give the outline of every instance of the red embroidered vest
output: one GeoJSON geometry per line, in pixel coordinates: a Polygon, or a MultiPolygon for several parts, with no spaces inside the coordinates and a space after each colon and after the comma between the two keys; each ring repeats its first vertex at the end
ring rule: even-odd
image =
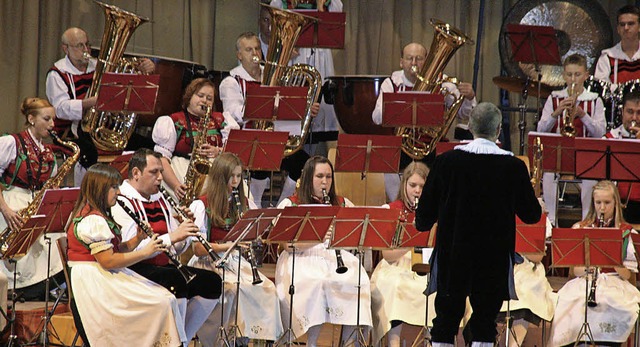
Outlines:
{"type": "Polygon", "coordinates": [[[39,148],[27,129],[17,134],[12,134],[16,144],[16,158],[5,170],[2,177],[2,182],[5,187],[16,186],[34,191],[39,190],[51,175],[55,164],[55,158],[49,145],[45,145],[43,151],[39,148]]]}
{"type": "MultiPolygon", "coordinates": [[[[62,78],[68,89],[67,93],[68,93],[70,99],[83,100],[92,83],[94,72],[77,75],[73,75],[61,71],[54,66],[47,72],[55,72],[62,78]],[[75,86],[75,98],[72,88],[72,86],[75,86]]],[[[62,134],[67,129],[71,126],[72,122],[67,120],[56,118],[54,120],[54,129],[58,134],[62,134]]]]}
{"type": "MultiPolygon", "coordinates": [[[[169,229],[167,218],[170,218],[165,215],[165,211],[170,214],[170,210],[163,198],[150,202],[143,201],[126,197],[131,203],[134,212],[138,215],[139,219],[148,223],[155,234],[162,235],[169,233],[168,227],[169,229]],[[145,210],[143,215],[141,208],[145,210]],[[146,214],[146,219],[144,215],[144,214],[146,214]]],[[[162,252],[152,258],[144,260],[143,262],[159,266],[163,266],[169,264],[168,256],[162,252]]]]}
{"type": "MultiPolygon", "coordinates": [[[[576,117],[573,121],[573,124],[576,130],[576,137],[588,137],[589,134],[580,118],[576,117]]],[[[586,114],[592,115],[595,108],[595,103],[597,99],[592,100],[578,101],[577,106],[579,106],[583,109],[586,114]]],[[[553,128],[551,132],[557,132],[558,127],[564,127],[564,122],[562,116],[558,116],[557,121],[553,128]]],[[[563,101],[566,97],[552,97],[553,107],[553,111],[558,107],[559,103],[563,101]]]]}
{"type": "MultiPolygon", "coordinates": [[[[70,261],[97,261],[91,253],[89,246],[77,238],[76,230],[77,224],[84,218],[91,215],[97,215],[105,218],[102,214],[95,210],[90,211],[90,205],[85,205],[81,211],[78,217],[74,218],[73,223],[70,224],[67,230],[68,248],[67,254],[70,261]]],[[[117,226],[108,222],[111,230],[114,236],[110,241],[113,246],[114,252],[118,252],[121,241],[121,234],[117,226]]]]}
{"type": "MultiPolygon", "coordinates": [[[[187,112],[179,111],[170,116],[174,123],[177,135],[177,140],[173,155],[174,154],[179,156],[188,158],[192,151],[193,139],[198,136],[200,127],[200,118],[192,115],[188,115],[189,119],[187,124],[187,112]]],[[[207,142],[212,145],[220,147],[223,145],[222,140],[221,129],[226,125],[222,113],[216,112],[212,112],[209,123],[206,127],[207,131],[207,142]]]]}
{"type": "MultiPolygon", "coordinates": [[[[224,228],[222,227],[214,226],[212,222],[210,206],[208,204],[207,197],[204,195],[198,198],[203,202],[209,222],[207,227],[209,232],[208,239],[209,242],[215,242],[223,240],[228,233],[231,227],[233,227],[237,221],[229,216],[226,217],[225,220],[229,225],[229,229],[224,228]]],[[[232,211],[232,206],[230,206],[229,211],[232,211]]],[[[246,197],[244,201],[247,201],[246,197]]]]}
{"type": "MultiPolygon", "coordinates": [[[[617,59],[618,63],[617,74],[617,82],[618,84],[633,80],[640,78],[640,60],[633,61],[629,61],[617,59]]],[[[615,68],[616,58],[608,56],[609,60],[611,69],[610,76],[609,75],[610,81],[614,81],[615,75],[615,68]]]]}

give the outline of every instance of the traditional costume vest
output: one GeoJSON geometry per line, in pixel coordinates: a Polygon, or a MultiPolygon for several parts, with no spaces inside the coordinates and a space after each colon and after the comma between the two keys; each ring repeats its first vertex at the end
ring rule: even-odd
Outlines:
{"type": "MultiPolygon", "coordinates": [[[[90,246],[79,240],[77,233],[77,226],[81,220],[88,216],[93,215],[104,217],[100,212],[94,210],[90,211],[90,207],[87,203],[83,208],[79,214],[79,216],[73,219],[73,223],[70,224],[67,230],[68,248],[68,259],[71,261],[97,261],[91,253],[90,246]]],[[[113,246],[114,253],[119,251],[119,245],[122,239],[120,231],[118,227],[115,223],[111,222],[105,218],[114,236],[110,241],[113,246]]]]}
{"type": "MultiPolygon", "coordinates": [[[[224,238],[232,227],[237,223],[237,207],[233,204],[231,198],[229,201],[229,212],[225,219],[225,226],[223,227],[214,226],[212,222],[212,218],[208,218],[209,222],[208,227],[209,232],[208,237],[208,242],[216,242],[224,239],[224,238]]],[[[207,197],[204,195],[198,198],[204,203],[207,216],[211,216],[211,209],[208,203],[207,197]]]]}
{"type": "Polygon", "coordinates": [[[632,61],[628,61],[615,58],[608,56],[610,64],[611,70],[609,78],[615,83],[624,83],[628,81],[633,80],[640,78],[640,60],[632,61]],[[617,63],[617,82],[616,80],[616,61],[617,63]]]}
{"type": "Polygon", "coordinates": [[[2,182],[5,188],[15,186],[27,189],[33,191],[39,190],[47,180],[51,177],[55,163],[55,159],[51,149],[48,145],[44,145],[44,150],[41,150],[29,132],[26,130],[16,134],[12,134],[15,140],[16,146],[16,158],[5,170],[2,177],[2,182]]]}
{"type": "MultiPolygon", "coordinates": [[[[168,219],[170,211],[167,204],[163,198],[161,198],[155,201],[144,201],[127,197],[124,197],[130,201],[134,212],[138,215],[139,219],[148,223],[153,232],[159,235],[163,235],[169,233],[168,219]],[[144,213],[140,210],[144,208],[144,213]]],[[[159,266],[164,266],[169,264],[168,256],[163,252],[152,258],[144,260],[143,262],[159,266]]]]}
{"type": "MultiPolygon", "coordinates": [[[[75,75],[69,73],[63,72],[54,66],[47,72],[55,72],[61,77],[67,87],[67,92],[70,99],[80,100],[84,99],[92,83],[94,72],[75,75]]],[[[54,120],[54,129],[57,133],[61,134],[71,126],[72,122],[64,119],[56,118],[54,120]]]]}
{"type": "MultiPolygon", "coordinates": [[[[189,114],[185,111],[179,111],[170,116],[173,121],[176,130],[177,138],[175,149],[173,154],[182,157],[188,158],[192,151],[192,147],[194,142],[194,138],[198,136],[200,127],[200,118],[189,114]]],[[[212,112],[209,123],[206,127],[207,131],[207,142],[214,146],[220,147],[223,145],[222,140],[221,130],[225,125],[224,118],[221,112],[212,112]]]]}
{"type": "MultiPolygon", "coordinates": [[[[576,116],[573,121],[573,124],[576,130],[576,137],[588,137],[589,134],[580,118],[576,116]]],[[[595,108],[596,99],[590,100],[586,100],[578,101],[577,106],[581,107],[586,114],[592,115],[595,108]]],[[[552,132],[557,132],[558,127],[563,128],[564,124],[563,117],[558,115],[557,121],[553,128],[552,127],[552,132]]],[[[558,105],[566,98],[564,97],[552,97],[553,106],[553,110],[557,109],[558,105]]]]}

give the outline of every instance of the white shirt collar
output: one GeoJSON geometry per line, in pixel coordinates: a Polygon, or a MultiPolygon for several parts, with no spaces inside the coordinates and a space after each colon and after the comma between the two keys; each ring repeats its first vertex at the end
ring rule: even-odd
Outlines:
{"type": "Polygon", "coordinates": [[[504,150],[498,147],[496,143],[483,138],[477,138],[468,144],[455,146],[453,150],[461,150],[469,153],[480,154],[489,154],[508,155],[513,156],[512,152],[504,150]]]}
{"type": "Polygon", "coordinates": [[[139,200],[145,202],[151,202],[159,200],[162,196],[162,194],[158,193],[151,195],[149,199],[147,199],[144,197],[130,184],[129,179],[125,179],[121,185],[120,188],[121,195],[123,195],[131,199],[139,200]]]}

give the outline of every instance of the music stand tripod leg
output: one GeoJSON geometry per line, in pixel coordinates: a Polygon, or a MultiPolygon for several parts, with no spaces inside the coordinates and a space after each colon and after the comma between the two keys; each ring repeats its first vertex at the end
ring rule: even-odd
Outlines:
{"type": "Polygon", "coordinates": [[[235,308],[235,313],[234,324],[229,327],[228,337],[230,336],[231,340],[227,343],[232,346],[237,346],[238,339],[243,337],[242,333],[239,328],[238,323],[239,302],[240,294],[241,267],[241,263],[242,257],[238,248],[239,255],[238,256],[238,265],[236,285],[235,308]]]}
{"type": "Polygon", "coordinates": [[[284,331],[282,336],[272,345],[274,346],[279,346],[284,345],[290,347],[297,338],[294,333],[292,328],[293,320],[293,300],[295,292],[294,280],[295,274],[295,263],[296,251],[295,246],[292,242],[291,249],[292,247],[292,255],[291,278],[291,283],[289,287],[290,302],[289,313],[289,324],[288,328],[284,331]]]}
{"type": "Polygon", "coordinates": [[[427,282],[425,290],[426,303],[425,304],[425,323],[416,337],[411,347],[419,347],[420,343],[420,340],[422,340],[422,345],[425,347],[431,346],[430,336],[430,332],[428,327],[429,307],[429,299],[428,290],[430,278],[430,273],[429,271],[426,275],[427,282]]]}
{"type": "Polygon", "coordinates": [[[0,314],[6,319],[10,329],[10,332],[6,346],[9,347],[17,346],[17,336],[15,331],[16,311],[16,304],[18,300],[18,296],[16,292],[17,276],[17,261],[13,258],[7,258],[9,264],[14,264],[13,275],[13,288],[11,296],[11,315],[9,316],[4,307],[0,307],[0,314]]]}
{"type": "Polygon", "coordinates": [[[220,340],[222,347],[231,347],[228,341],[228,338],[226,330],[224,327],[224,313],[225,291],[225,278],[226,270],[224,266],[222,268],[222,284],[220,304],[221,304],[220,325],[216,339],[216,342],[220,340]]]}
{"type": "MultiPolygon", "coordinates": [[[[593,346],[595,345],[593,335],[591,331],[590,326],[588,320],[588,299],[590,286],[589,283],[589,277],[592,272],[595,273],[595,269],[587,268],[585,275],[585,298],[584,317],[584,321],[578,333],[574,346],[580,345],[581,339],[584,335],[588,340],[584,341],[589,343],[593,346]]],[[[592,276],[592,281],[595,280],[592,276]]]]}
{"type": "MultiPolygon", "coordinates": [[[[353,344],[355,346],[368,346],[366,336],[365,338],[363,328],[360,322],[360,314],[361,310],[360,308],[361,300],[361,296],[362,266],[363,260],[364,250],[358,249],[356,251],[358,255],[358,273],[357,296],[357,310],[356,329],[343,341],[350,341],[353,334],[356,334],[353,344]]],[[[349,346],[345,344],[344,347],[349,346]]]]}

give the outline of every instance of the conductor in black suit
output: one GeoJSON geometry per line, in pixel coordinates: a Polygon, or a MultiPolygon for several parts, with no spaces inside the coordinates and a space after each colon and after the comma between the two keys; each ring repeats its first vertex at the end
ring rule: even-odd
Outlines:
{"type": "Polygon", "coordinates": [[[501,111],[492,103],[481,103],[471,112],[469,126],[474,138],[471,143],[459,146],[437,157],[428,178],[416,212],[416,226],[418,230],[427,231],[437,222],[436,245],[431,259],[432,275],[429,287],[430,292],[437,292],[435,303],[436,316],[432,331],[433,347],[452,346],[465,308],[466,297],[470,298],[473,313],[468,323],[472,336],[472,347],[493,346],[497,334],[495,321],[503,301],[516,298],[513,282],[513,268],[515,257],[515,218],[516,214],[524,223],[536,223],[541,217],[541,207],[534,193],[525,164],[510,152],[500,149],[495,142],[501,130],[501,111]]]}

